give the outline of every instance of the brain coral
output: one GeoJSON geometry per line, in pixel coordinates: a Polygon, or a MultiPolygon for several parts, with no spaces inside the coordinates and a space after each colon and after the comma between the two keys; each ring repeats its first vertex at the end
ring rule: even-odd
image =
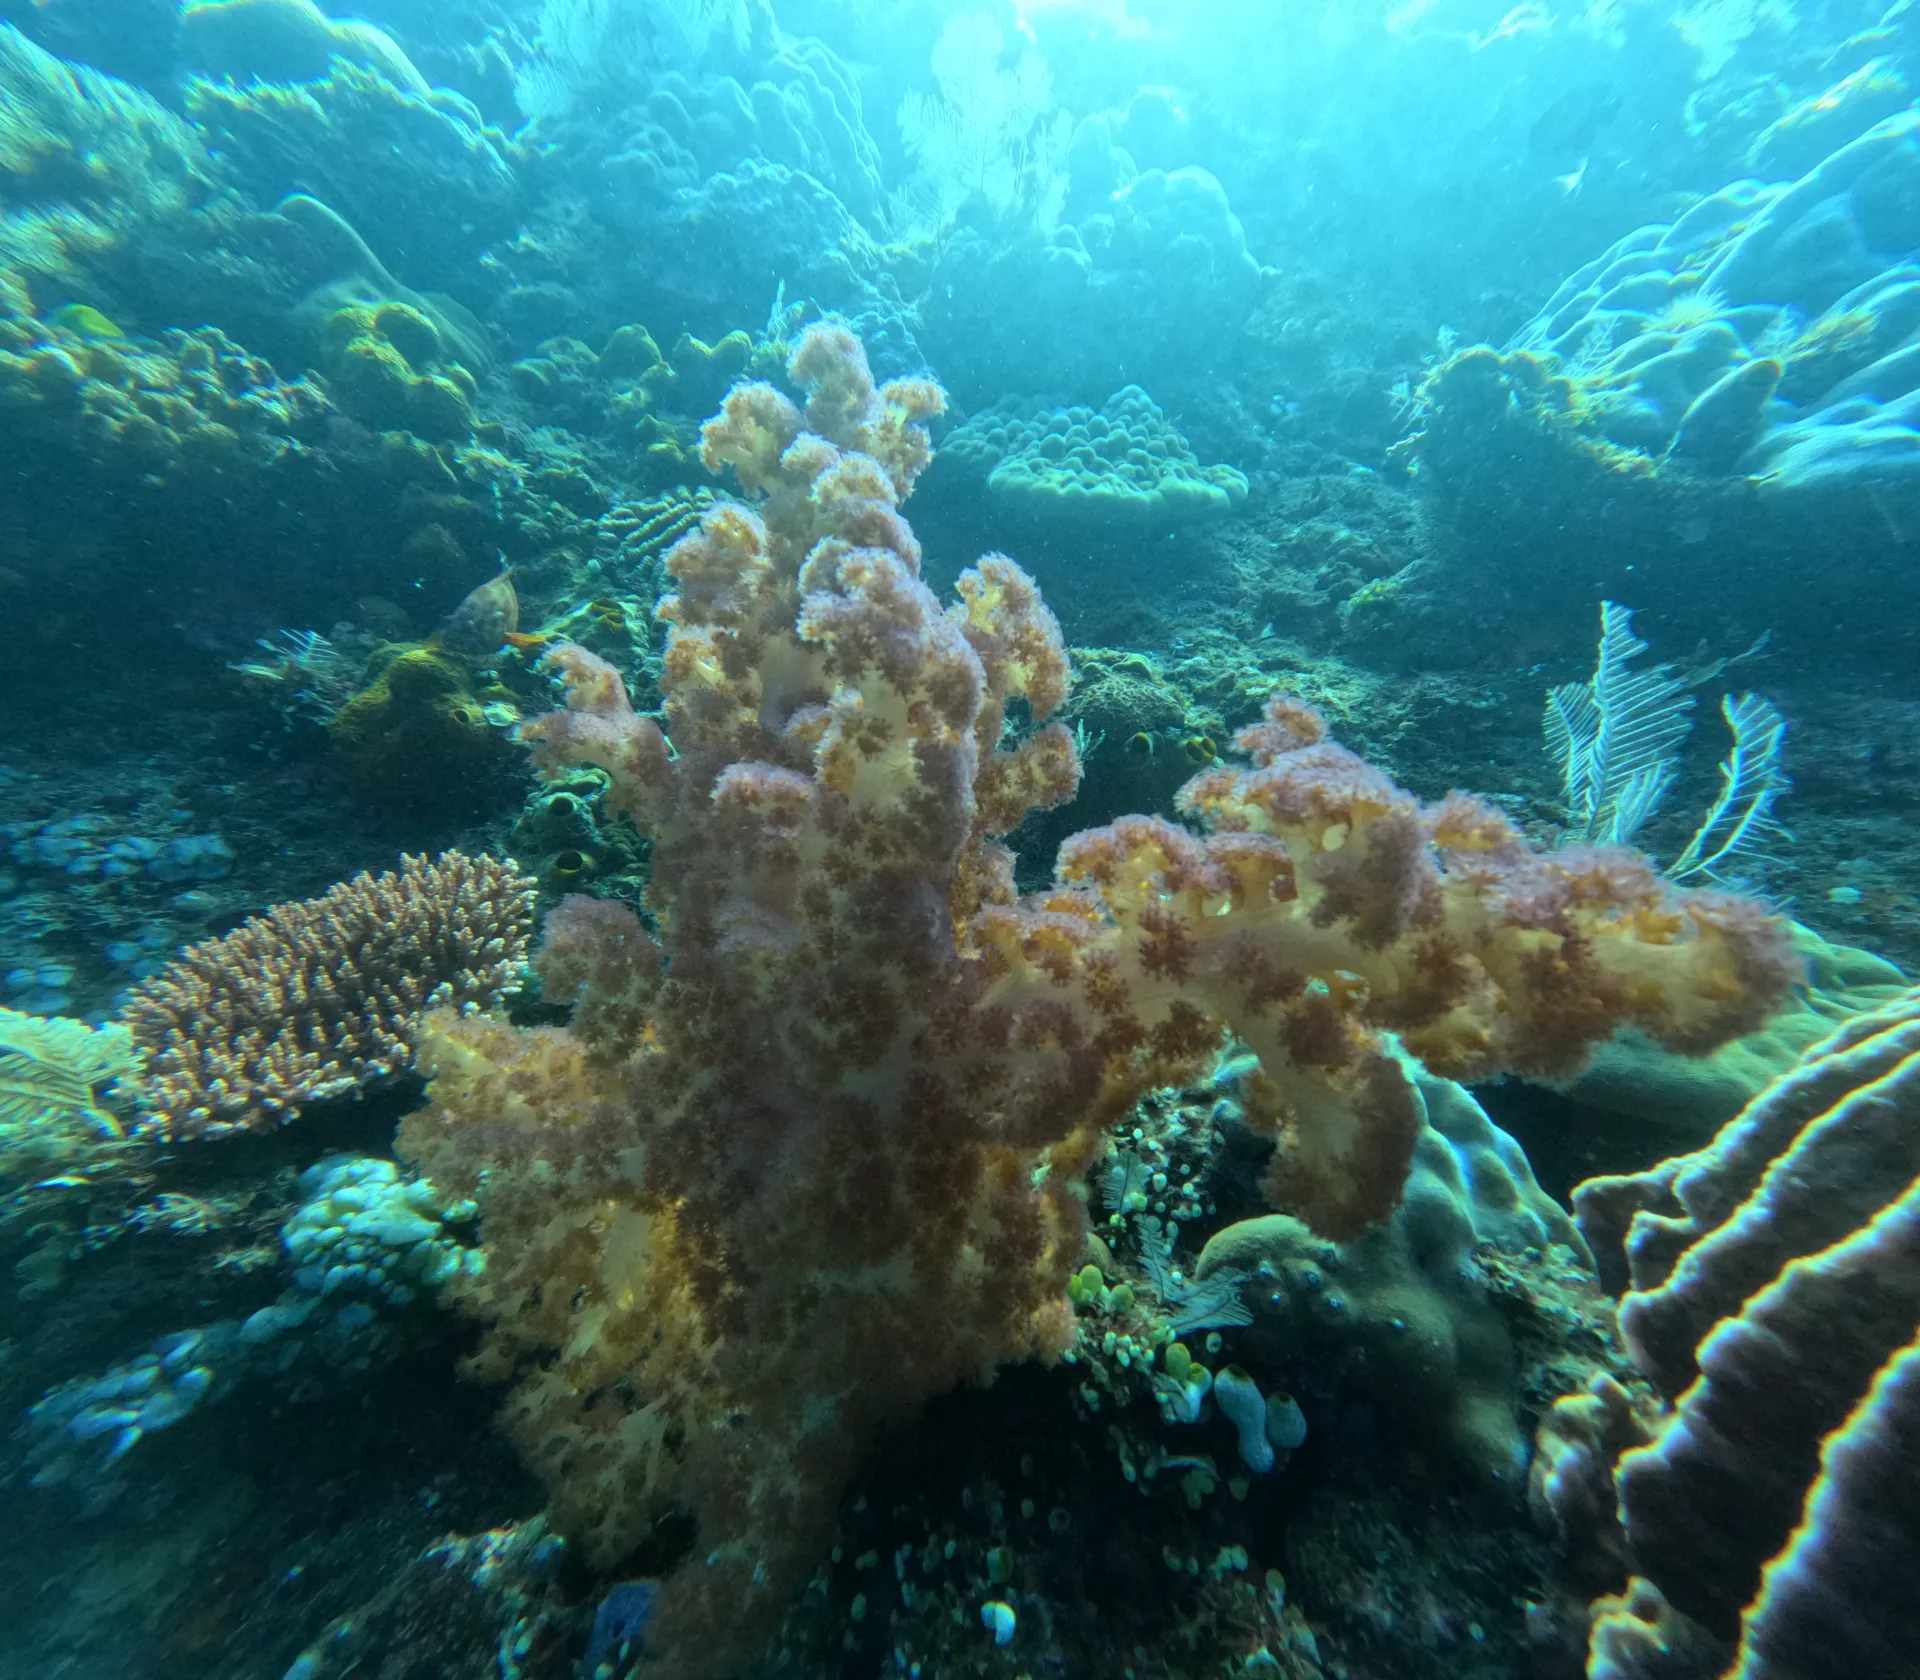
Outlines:
{"type": "Polygon", "coordinates": [[[1913,1594],[1887,1574],[1911,1569],[1920,1537],[1912,1486],[1920,1332],[1920,989],[1845,1024],[1772,1084],[1705,1148],[1632,1175],[1591,1180],[1574,1194],[1581,1231],[1632,1284],[1620,1307],[1620,1327],[1634,1359],[1669,1403],[1649,1443],[1623,1452],[1615,1479],[1623,1537],[1637,1577],[1627,1597],[1597,1606],[1591,1675],[1618,1640],[1685,1615],[1719,1640],[1738,1640],[1741,1679],[1909,1672],[1919,1630],[1913,1594]]]}
{"type": "Polygon", "coordinates": [[[1142,388],[1128,384],[1097,411],[1086,407],[1056,408],[1037,400],[1013,401],[975,416],[946,440],[943,451],[974,472],[984,472],[989,495],[1006,510],[1040,522],[1062,521],[1164,529],[1226,513],[1246,496],[1247,478],[1231,465],[1202,466],[1184,438],[1142,388]]]}

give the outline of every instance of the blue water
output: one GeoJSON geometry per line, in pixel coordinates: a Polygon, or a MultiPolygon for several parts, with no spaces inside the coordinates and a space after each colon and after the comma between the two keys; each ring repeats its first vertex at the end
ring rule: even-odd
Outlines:
{"type": "Polygon", "coordinates": [[[631,1675],[1504,1677],[1677,1676],[1913,1675],[1913,1379],[1914,967],[1920,940],[1920,12],[1875,3],[1630,0],[368,0],[0,0],[0,1418],[0,1678],[631,1675]],[[1710,1150],[1743,1111],[1759,1144],[1710,1150]]]}

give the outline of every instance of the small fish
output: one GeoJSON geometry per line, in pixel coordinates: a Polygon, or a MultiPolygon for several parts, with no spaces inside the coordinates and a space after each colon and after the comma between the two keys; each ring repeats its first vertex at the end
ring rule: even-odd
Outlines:
{"type": "Polygon", "coordinates": [[[1591,160],[1583,158],[1576,169],[1566,174],[1554,177],[1553,184],[1566,196],[1570,198],[1577,195],[1583,182],[1591,160]]]}
{"type": "Polygon", "coordinates": [[[516,640],[520,606],[511,580],[513,567],[507,566],[494,578],[469,593],[430,640],[447,651],[475,658],[484,658],[498,652],[505,645],[526,645],[516,640]]]}
{"type": "Polygon", "coordinates": [[[126,334],[109,318],[92,306],[70,302],[52,311],[47,318],[50,324],[90,341],[125,340],[126,334]]]}
{"type": "Polygon", "coordinates": [[[1531,125],[1526,139],[1529,150],[1539,157],[1567,158],[1590,153],[1596,141],[1622,108],[1622,95],[1607,82],[1594,80],[1578,84],[1552,101],[1531,125]]]}

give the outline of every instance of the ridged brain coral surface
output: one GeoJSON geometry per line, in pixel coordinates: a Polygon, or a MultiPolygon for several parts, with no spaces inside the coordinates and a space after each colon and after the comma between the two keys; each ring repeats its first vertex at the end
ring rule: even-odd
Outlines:
{"type": "Polygon", "coordinates": [[[1135,817],[1069,841],[1053,889],[1019,899],[1001,834],[1078,786],[1073,739],[1047,716],[1065,699],[1068,669],[1057,623],[1012,560],[985,556],[944,609],[919,577],[920,550],[899,506],[930,457],[924,426],[943,394],[923,380],[876,387],[853,334],[831,323],[803,335],[789,366],[805,410],[768,384],[737,385],[704,433],[705,455],[753,500],[716,507],[669,555],[663,731],[633,709],[619,672],[577,646],[553,650],[569,705],[521,727],[542,772],[592,764],[611,778],[605,801],[653,839],[648,928],[624,906],[569,899],[549,920],[540,962],[549,998],[577,1001],[573,1028],[520,1031],[490,1020],[436,1018],[423,1057],[435,1080],[400,1144],[440,1187],[480,1203],[488,1266],[467,1299],[490,1327],[478,1369],[499,1379],[538,1361],[507,1403],[510,1428],[553,1486],[557,1519],[603,1565],[621,1558],[673,1506],[694,1512],[703,1564],[671,1575],[648,1633],[661,1672],[713,1674],[751,1653],[811,1560],[842,1483],[879,1429],[947,1389],[1025,1355],[1058,1353],[1072,1333],[1066,1281],[1082,1255],[1085,1206],[1069,1189],[1113,1120],[1147,1088],[1195,1077],[1231,1025],[1262,1058],[1249,1109],[1285,1142],[1273,1189],[1325,1233],[1351,1235],[1389,1212],[1404,1185],[1421,1113],[1386,1028],[1456,1071],[1574,1068],[1587,1045],[1630,1017],[1670,1042],[1702,1049],[1755,1023],[1781,995],[1790,971],[1778,923],[1748,900],[1671,890],[1626,853],[1534,854],[1494,811],[1459,796],[1429,810],[1328,738],[1317,714],[1282,696],[1238,741],[1252,768],[1209,772],[1189,786],[1185,807],[1211,834],[1135,817]],[[1019,697],[1035,726],[1003,745],[1009,702],[1019,697]]]}
{"type": "Polygon", "coordinates": [[[1761,1094],[1705,1148],[1637,1174],[1592,1180],[1575,1192],[1579,1224],[1596,1247],[1624,1257],[1633,1283],[1621,1306],[1621,1329],[1637,1362],[1672,1404],[1651,1443],[1622,1455],[1618,1475],[1620,1515],[1634,1566],[1670,1604],[1741,1648],[1736,1671],[1747,1680],[1899,1671],[1916,1638],[1911,1593],[1877,1590],[1868,1558],[1911,1558],[1916,1540],[1910,1469],[1893,1466],[1915,1429],[1913,1340],[1920,1331],[1920,990],[1843,1026],[1761,1094]]]}

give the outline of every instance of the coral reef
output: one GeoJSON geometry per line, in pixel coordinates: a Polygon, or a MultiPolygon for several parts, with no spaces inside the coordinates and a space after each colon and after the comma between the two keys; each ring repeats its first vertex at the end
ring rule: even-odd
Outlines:
{"type": "Polygon", "coordinates": [[[1079,770],[1066,730],[1049,724],[1000,745],[1011,700],[1043,725],[1068,688],[1058,631],[1022,572],[998,555],[960,576],[958,604],[944,613],[919,578],[919,547],[897,507],[927,461],[938,387],[901,381],[876,391],[856,338],[831,322],[801,336],[789,364],[805,413],[770,385],[737,386],[703,435],[709,465],[731,467],[755,507],[723,503],[671,552],[663,732],[633,711],[618,673],[578,648],[554,650],[569,706],[521,728],[543,772],[590,763],[609,775],[605,804],[653,837],[650,927],[621,905],[572,898],[550,917],[538,963],[548,997],[577,999],[569,1031],[436,1016],[424,1051],[431,1101],[402,1127],[403,1155],[481,1208],[487,1271],[462,1292],[490,1328],[479,1369],[522,1378],[507,1407],[510,1427],[553,1488],[558,1525],[604,1565],[626,1553],[672,1505],[692,1510],[704,1559],[669,1576],[648,1638],[676,1672],[717,1672],[747,1651],[782,1610],[846,1478],[881,1425],[963,1380],[1070,1341],[1067,1281],[1082,1248],[1084,1212],[1069,1186],[1111,1121],[1145,1089],[1190,1075],[1231,1025],[1260,1055],[1247,1108],[1282,1139],[1269,1187],[1327,1236],[1352,1237],[1396,1206],[1421,1128],[1414,1083],[1379,1034],[1391,1026],[1438,1071],[1572,1070],[1593,1041],[1631,1018],[1672,1043],[1703,1050],[1765,1016],[1792,972],[1777,924],[1748,900],[1669,890],[1631,855],[1532,853],[1498,814],[1460,795],[1429,811],[1326,737],[1316,714],[1282,697],[1238,741],[1254,767],[1203,772],[1183,798],[1212,836],[1134,817],[1068,842],[1054,890],[1016,901],[1001,833],[1072,792],[1079,770]]]}
{"type": "Polygon", "coordinates": [[[1098,531],[1110,527],[1145,533],[1160,533],[1227,512],[1247,496],[1246,476],[1229,465],[1203,466],[1157,404],[1135,384],[1116,392],[1098,411],[1083,407],[1058,409],[1039,401],[1007,403],[972,417],[943,441],[941,457],[971,477],[983,478],[988,494],[1004,512],[1041,527],[1061,523],[1098,531]]]}
{"type": "Polygon", "coordinates": [[[473,679],[465,660],[429,646],[393,649],[370,683],[333,714],[326,729],[352,789],[369,807],[403,817],[483,809],[513,754],[504,733],[488,721],[484,703],[473,693],[473,679]]]}
{"type": "MultiPolygon", "coordinates": [[[[450,1535],[425,1548],[367,1601],[337,1618],[295,1658],[282,1680],[327,1680],[359,1673],[370,1656],[389,1663],[402,1659],[420,1673],[465,1674],[503,1669],[512,1676],[536,1672],[533,1664],[521,1666],[531,1651],[549,1661],[579,1617],[559,1585],[565,1547],[539,1516],[474,1535],[450,1535]],[[513,1653],[513,1667],[502,1663],[501,1652],[513,1653]]],[[[543,1676],[568,1672],[541,1660],[536,1671],[543,1676]]]]}
{"type": "Polygon", "coordinates": [[[473,431],[475,386],[472,373],[446,356],[437,326],[422,310],[398,301],[375,306],[351,305],[333,313],[322,328],[319,364],[341,409],[363,424],[382,431],[407,431],[431,442],[463,441],[473,431]]]}
{"type": "Polygon", "coordinates": [[[473,1204],[449,1199],[423,1180],[402,1180],[391,1160],[336,1156],[322,1160],[298,1178],[294,1191],[301,1199],[280,1234],[293,1279],[277,1300],[240,1320],[225,1320],[161,1336],[142,1352],[96,1376],[73,1378],[51,1389],[28,1413],[32,1483],[42,1488],[72,1481],[88,1483],[88,1501],[96,1507],[116,1494],[124,1458],[142,1441],[226,1396],[251,1375],[283,1376],[302,1360],[332,1372],[363,1370],[376,1355],[394,1351],[379,1314],[402,1309],[482,1264],[479,1252],[460,1243],[453,1230],[473,1217],[473,1204]]]}
{"type": "Polygon", "coordinates": [[[1415,1072],[1421,1128],[1404,1194],[1384,1223],[1346,1243],[1326,1242],[1290,1215],[1270,1215],[1231,1224],[1210,1237],[1193,1270],[1201,1282],[1222,1273],[1240,1274],[1253,1323],[1236,1340],[1237,1355],[1258,1371],[1278,1373],[1294,1395],[1362,1395],[1408,1440],[1428,1442],[1473,1486],[1518,1485],[1528,1466],[1528,1445],[1514,1413],[1516,1354],[1499,1298],[1476,1258],[1477,1245],[1516,1258],[1563,1248],[1571,1266],[1591,1270],[1585,1243],[1565,1213],[1540,1190],[1517,1143],[1498,1130],[1463,1087],[1415,1072]]]}
{"type": "Polygon", "coordinates": [[[180,29],[188,56],[198,68],[233,81],[284,82],[320,81],[330,74],[335,61],[383,76],[392,86],[424,96],[429,90],[422,76],[391,36],[374,26],[356,19],[332,19],[310,0],[191,0],[181,8],[180,29]]]}
{"type": "MultiPolygon", "coordinates": [[[[1133,380],[1160,391],[1192,395],[1229,366],[1240,335],[1233,324],[1245,321],[1272,272],[1256,261],[1219,180],[1206,169],[1189,166],[1170,171],[1153,168],[1084,196],[1085,212],[1043,234],[1036,230],[1012,237],[983,218],[978,225],[964,218],[936,262],[924,310],[923,341],[944,367],[950,367],[962,398],[983,405],[1033,384],[1030,334],[1047,343],[1047,385],[1089,403],[1133,380]]],[[[1066,160],[1074,178],[1083,178],[1084,159],[1107,150],[1102,118],[1083,122],[1066,160]]]]}
{"type": "Polygon", "coordinates": [[[63,448],[82,455],[98,468],[167,481],[191,475],[204,480],[254,462],[263,467],[318,436],[332,408],[323,394],[304,380],[281,381],[264,361],[249,355],[216,329],[168,330],[155,342],[136,342],[82,331],[33,315],[25,297],[0,278],[0,408],[31,442],[29,459],[47,459],[63,448]]]}
{"type": "Polygon", "coordinates": [[[524,958],[531,919],[531,886],[506,863],[449,852],[434,860],[404,856],[400,872],[359,875],[315,899],[277,906],[223,937],[196,945],[136,989],[123,1014],[136,1042],[148,1055],[148,1072],[140,1091],[142,1132],[169,1137],[202,1137],[284,1123],[300,1105],[403,1072],[412,1064],[420,1017],[427,1009],[496,1004],[524,958]]]}
{"type": "Polygon", "coordinates": [[[1447,587],[1479,593],[1512,624],[1573,608],[1568,584],[1661,613],[1677,626],[1724,626],[1723,603],[1736,602],[1743,622],[1832,658],[1844,647],[1881,661],[1902,657],[1878,604],[1898,590],[1920,438],[1913,416],[1920,293],[1911,265],[1920,248],[1920,124],[1909,110],[1882,120],[1789,184],[1740,180],[1700,199],[1675,221],[1642,226],[1575,271],[1504,346],[1446,347],[1405,401],[1413,435],[1396,446],[1463,538],[1447,587]],[[1572,545],[1579,558],[1536,575],[1514,562],[1546,541],[1572,545]],[[1835,541],[1851,555],[1843,570],[1823,564],[1835,541]]]}
{"type": "Polygon", "coordinates": [[[624,114],[625,132],[606,145],[606,186],[624,196],[662,195],[676,188],[691,188],[752,158],[820,181],[869,231],[885,231],[886,201],[877,149],[864,126],[859,85],[852,71],[819,39],[786,40],[756,65],[750,87],[724,73],[693,74],[672,67],[658,77],[644,99],[624,114]]]}
{"type": "MultiPolygon", "coordinates": [[[[1575,1193],[1577,1220],[1610,1271],[1628,1276],[1619,1325],[1631,1355],[1670,1407],[1654,1421],[1648,1445],[1618,1439],[1618,1511],[1625,1550],[1637,1577],[1638,1618],[1685,1616],[1719,1640],[1740,1642],[1735,1672],[1755,1676],[1808,1672],[1801,1654],[1816,1642],[1875,1672],[1908,1648],[1914,1633],[1904,1594],[1879,1588],[1868,1556],[1911,1558],[1915,1544],[1907,1473],[1892,1466],[1911,1438],[1912,1345],[1920,1315],[1916,1265],[1920,993],[1848,1021],[1775,1081],[1703,1149],[1635,1175],[1592,1179],[1575,1193]]],[[[1595,1617],[1595,1664],[1615,1624],[1605,1615],[1595,1617]]]]}
{"type": "Polygon", "coordinates": [[[208,162],[202,142],[186,122],[149,95],[90,68],[59,60],[23,36],[12,24],[0,24],[0,236],[0,270],[11,269],[49,290],[48,304],[64,302],[80,291],[80,302],[99,302],[87,280],[94,262],[143,220],[183,210],[208,192],[208,162]]]}
{"type": "Polygon", "coordinates": [[[1794,950],[1804,966],[1805,982],[1757,1033],[1744,1036],[1703,1057],[1678,1057],[1628,1030],[1599,1048],[1589,1065],[1566,1092],[1581,1105],[1659,1128],[1680,1143],[1702,1142],[1845,1020],[1896,1001],[1909,987],[1900,968],[1867,950],[1832,942],[1796,921],[1790,929],[1794,950]]]}
{"type": "Polygon", "coordinates": [[[1884,481],[1920,450],[1901,404],[1913,385],[1904,351],[1915,324],[1915,289],[1905,263],[1920,246],[1920,122],[1906,112],[1888,117],[1783,188],[1740,182],[1707,197],[1668,227],[1641,228],[1571,275],[1516,339],[1511,348],[1552,352],[1588,393],[1590,425],[1614,445],[1704,472],[1746,471],[1774,490],[1789,491],[1864,473],[1884,481]]]}
{"type": "MultiPolygon", "coordinates": [[[[235,85],[195,81],[189,89],[187,112],[236,178],[264,205],[295,191],[312,194],[341,213],[413,285],[472,292],[478,253],[514,232],[522,211],[521,192],[502,136],[486,128],[477,109],[449,90],[410,89],[383,66],[368,69],[338,58],[321,78],[285,85],[276,77],[235,85]]],[[[226,5],[261,5],[264,0],[223,0],[226,5]]],[[[214,11],[222,0],[189,10],[214,11]]]]}

